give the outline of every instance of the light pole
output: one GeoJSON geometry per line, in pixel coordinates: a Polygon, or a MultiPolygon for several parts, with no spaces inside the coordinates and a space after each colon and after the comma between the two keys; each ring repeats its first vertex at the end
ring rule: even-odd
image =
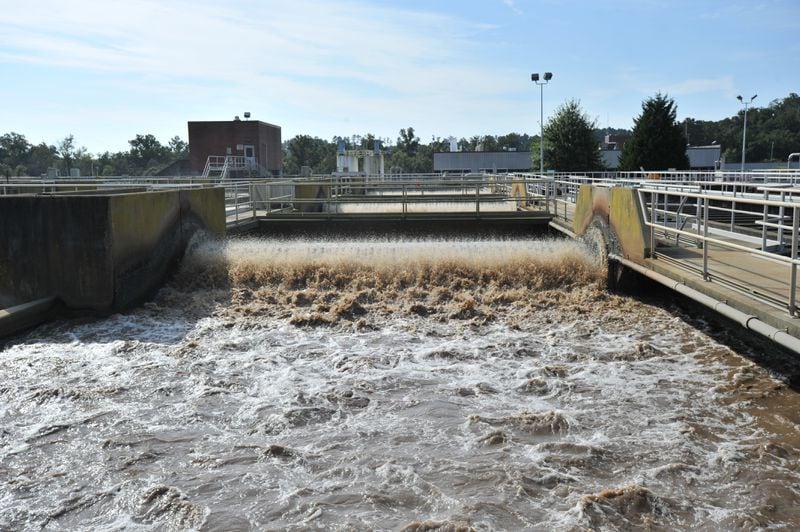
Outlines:
{"type": "Polygon", "coordinates": [[[536,84],[540,86],[540,174],[544,176],[543,163],[544,142],[543,131],[543,86],[547,84],[551,80],[553,76],[551,72],[545,72],[543,75],[543,81],[540,82],[540,78],[539,73],[535,73],[531,74],[531,80],[536,84]]]}
{"type": "Polygon", "coordinates": [[[746,137],[747,117],[748,107],[753,101],[757,96],[757,94],[751,97],[749,101],[743,100],[742,96],[738,94],[737,98],[744,106],[745,109],[744,114],[743,136],[742,147],[742,151],[741,172],[743,175],[744,171],[745,161],[746,137]]]}

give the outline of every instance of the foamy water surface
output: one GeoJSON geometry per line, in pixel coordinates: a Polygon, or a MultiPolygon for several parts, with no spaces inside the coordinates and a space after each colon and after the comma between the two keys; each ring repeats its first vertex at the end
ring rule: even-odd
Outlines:
{"type": "Polygon", "coordinates": [[[139,529],[268,530],[464,530],[795,529],[800,526],[799,399],[783,380],[709,337],[701,322],[688,323],[681,313],[604,291],[601,272],[577,243],[535,240],[314,242],[253,239],[198,245],[173,282],[142,308],[98,321],[72,320],[48,324],[10,342],[0,354],[0,529],[135,530],[139,529]]]}

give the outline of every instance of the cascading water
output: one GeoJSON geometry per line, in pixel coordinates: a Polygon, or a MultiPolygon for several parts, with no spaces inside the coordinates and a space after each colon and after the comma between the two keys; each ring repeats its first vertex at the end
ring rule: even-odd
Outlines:
{"type": "Polygon", "coordinates": [[[124,529],[553,530],[793,529],[800,525],[800,398],[777,374],[768,371],[714,340],[702,322],[687,323],[680,311],[609,293],[602,288],[604,273],[578,243],[540,240],[369,240],[316,241],[250,239],[198,244],[170,284],[142,308],[100,320],[68,320],[48,324],[11,341],[0,352],[0,529],[120,530],[124,529]]]}

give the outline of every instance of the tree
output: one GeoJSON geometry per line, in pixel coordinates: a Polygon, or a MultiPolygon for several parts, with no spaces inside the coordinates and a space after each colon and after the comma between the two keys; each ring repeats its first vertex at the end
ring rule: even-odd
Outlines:
{"type": "Polygon", "coordinates": [[[71,133],[61,141],[58,146],[58,152],[63,162],[64,175],[69,177],[72,164],[72,162],[75,156],[76,152],[74,145],[74,137],[71,133]]]}
{"type": "Polygon", "coordinates": [[[676,122],[676,106],[673,100],[666,95],[658,93],[654,97],[646,99],[642,105],[642,112],[634,121],[634,128],[631,137],[625,144],[620,160],[620,170],[638,170],[642,168],[653,170],[664,170],[672,168],[682,170],[690,168],[686,151],[687,142],[684,132],[684,127],[676,122]]]}
{"type": "Polygon", "coordinates": [[[0,161],[8,166],[13,168],[24,163],[31,146],[23,135],[11,132],[0,136],[0,161]]]}
{"type": "Polygon", "coordinates": [[[415,136],[415,132],[413,127],[400,129],[400,136],[397,141],[397,148],[407,155],[411,156],[415,155],[420,144],[420,139],[415,136]]]}
{"type": "MultiPolygon", "coordinates": [[[[579,100],[572,99],[561,105],[556,111],[554,115],[547,123],[544,129],[545,149],[545,164],[548,168],[563,171],[588,172],[601,170],[603,167],[598,150],[599,147],[594,135],[595,123],[582,111],[579,100]]],[[[536,157],[534,168],[538,168],[540,152],[532,147],[532,157],[536,157]]],[[[535,147],[539,148],[538,138],[535,147]]]]}
{"type": "Polygon", "coordinates": [[[450,152],[450,145],[448,139],[443,139],[439,137],[432,137],[431,144],[430,142],[429,146],[434,153],[441,152],[450,152]]]}
{"type": "Polygon", "coordinates": [[[287,152],[284,161],[284,173],[290,175],[299,175],[302,167],[307,166],[311,167],[313,173],[320,174],[332,173],[336,168],[336,143],[330,143],[320,138],[307,135],[298,135],[287,142],[287,152]]]}
{"type": "Polygon", "coordinates": [[[168,147],[174,157],[181,158],[186,157],[189,153],[189,148],[188,144],[176,135],[169,140],[168,147]]]}
{"type": "Polygon", "coordinates": [[[137,133],[136,137],[128,142],[131,147],[130,152],[130,164],[135,173],[153,173],[159,165],[165,165],[170,159],[171,148],[163,146],[154,135],[150,134],[141,135],[137,133]]]}
{"type": "Polygon", "coordinates": [[[482,147],[482,151],[487,152],[493,152],[498,151],[498,145],[497,138],[491,135],[487,135],[482,137],[480,143],[482,147]]]}
{"type": "Polygon", "coordinates": [[[48,168],[57,166],[57,148],[43,142],[39,144],[31,147],[27,155],[27,167],[28,173],[32,176],[39,176],[47,173],[48,168]]]}

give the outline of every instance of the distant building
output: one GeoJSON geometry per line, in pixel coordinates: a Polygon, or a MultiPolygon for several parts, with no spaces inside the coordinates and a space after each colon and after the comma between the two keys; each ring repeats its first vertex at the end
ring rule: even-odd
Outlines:
{"type": "Polygon", "coordinates": [[[188,122],[188,133],[190,152],[190,164],[192,171],[202,175],[210,157],[237,157],[237,162],[242,162],[252,176],[280,175],[282,164],[281,137],[281,127],[259,121],[241,120],[237,118],[231,121],[214,121],[188,122]]]}
{"type": "Polygon", "coordinates": [[[615,135],[609,134],[604,136],[604,142],[600,149],[607,150],[614,150],[621,151],[627,141],[631,136],[626,134],[615,135]]]}
{"type": "MultiPolygon", "coordinates": [[[[500,172],[530,172],[532,167],[530,151],[504,152],[446,152],[434,153],[434,171],[439,173],[500,172]]],[[[709,146],[693,146],[687,147],[687,155],[689,159],[691,170],[712,170],[720,168],[721,148],[718,144],[709,146]]],[[[600,149],[601,161],[607,170],[617,170],[619,166],[619,160],[622,153],[621,149],[600,149]]],[[[561,168],[557,171],[569,172],[569,168],[561,168]]],[[[623,139],[619,139],[614,142],[625,144],[623,139]]],[[[652,169],[648,168],[645,170],[668,170],[666,169],[652,169]]]]}
{"type": "MultiPolygon", "coordinates": [[[[687,147],[686,152],[689,159],[690,169],[696,171],[720,169],[721,148],[718,144],[708,146],[691,146],[687,147]]],[[[606,169],[611,170],[618,170],[622,151],[618,149],[601,149],[600,152],[602,162],[606,169]]],[[[661,169],[647,168],[644,170],[669,170],[667,169],[661,169]]]]}
{"type": "Polygon", "coordinates": [[[532,170],[531,155],[529,151],[470,152],[442,152],[434,153],[434,172],[462,173],[493,172],[526,172],[532,170]]]}
{"type": "Polygon", "coordinates": [[[336,173],[340,175],[384,175],[384,154],[380,146],[380,141],[376,140],[374,141],[372,150],[366,149],[346,149],[344,141],[340,140],[337,149],[337,166],[336,173]]]}

